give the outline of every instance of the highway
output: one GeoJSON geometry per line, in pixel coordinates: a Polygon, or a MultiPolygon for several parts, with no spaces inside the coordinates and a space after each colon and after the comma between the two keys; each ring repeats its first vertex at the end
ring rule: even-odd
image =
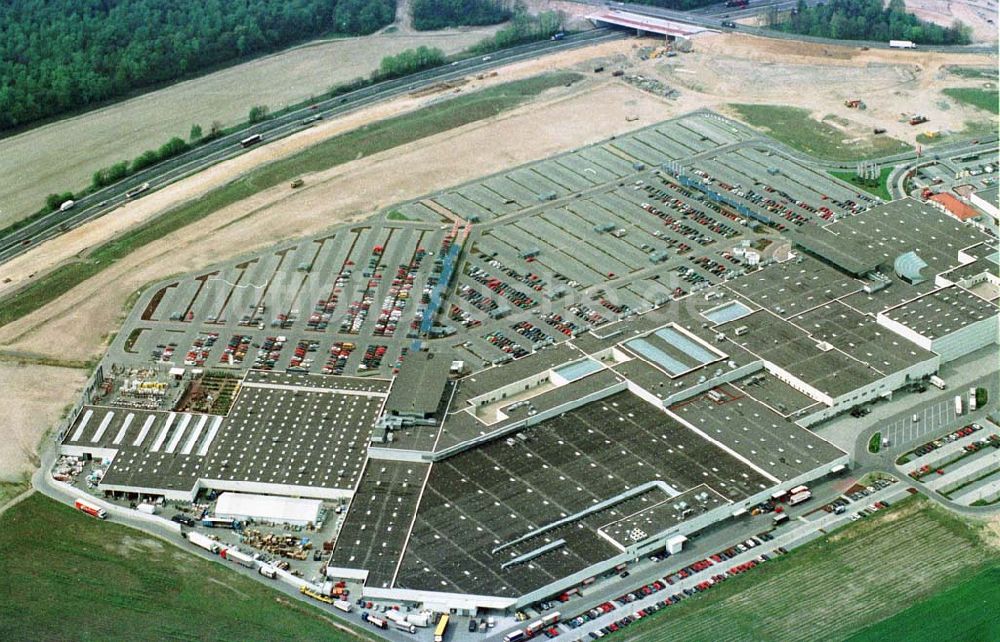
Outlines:
{"type": "MultiPolygon", "coordinates": [[[[755,16],[766,11],[773,5],[780,10],[789,9],[796,5],[796,0],[775,0],[751,1],[751,6],[745,9],[728,8],[722,3],[690,11],[671,10],[646,5],[600,0],[572,0],[577,3],[595,6],[595,10],[606,8],[621,10],[638,14],[662,18],[722,31],[721,19],[736,20],[755,16]]],[[[846,40],[836,40],[782,32],[760,27],[737,24],[735,29],[725,30],[776,39],[794,40],[834,46],[876,49],[889,49],[888,42],[880,41],[846,40]]],[[[979,54],[996,52],[996,45],[972,44],[973,45],[940,46],[920,45],[916,51],[928,51],[979,54]]],[[[820,0],[806,0],[811,4],[818,4],[820,0]]]]}
{"type": "Polygon", "coordinates": [[[266,144],[312,126],[303,120],[318,115],[327,118],[338,117],[382,101],[442,82],[453,80],[522,60],[624,37],[624,31],[600,29],[569,36],[561,40],[536,42],[507,49],[485,56],[471,58],[397,79],[380,82],[282,115],[199,146],[186,153],[139,172],[121,181],[80,199],[72,209],[65,213],[56,211],[35,220],[0,240],[0,263],[8,261],[42,242],[112,211],[129,200],[125,193],[148,182],[149,190],[158,189],[203,170],[210,166],[249,151],[238,144],[246,137],[261,133],[266,144]]]}

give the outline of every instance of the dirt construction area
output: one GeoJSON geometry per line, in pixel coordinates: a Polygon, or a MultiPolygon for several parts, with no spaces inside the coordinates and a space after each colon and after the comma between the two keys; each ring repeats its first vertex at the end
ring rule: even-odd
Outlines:
{"type": "Polygon", "coordinates": [[[0,482],[18,481],[23,475],[31,472],[37,464],[39,441],[42,435],[60,420],[65,405],[71,403],[74,396],[80,393],[88,373],[83,369],[0,362],[0,390],[4,390],[4,399],[6,408],[0,432],[0,482]]]}
{"type": "Polygon", "coordinates": [[[496,28],[478,28],[416,34],[393,33],[317,42],[235,66],[68,119],[61,120],[0,141],[0,201],[0,228],[36,211],[50,192],[74,191],[87,186],[94,171],[122,160],[131,160],[147,149],[156,149],[174,135],[187,139],[191,125],[197,123],[207,132],[213,120],[229,126],[245,120],[251,105],[266,105],[273,111],[322,93],[337,85],[368,74],[378,67],[382,57],[418,46],[438,47],[450,55],[488,37],[496,28]]]}
{"type": "MultiPolygon", "coordinates": [[[[768,102],[808,108],[820,119],[831,112],[869,128],[869,118],[883,122],[898,139],[912,141],[917,132],[897,122],[899,113],[918,109],[955,127],[976,114],[956,104],[934,112],[941,88],[962,83],[943,69],[950,64],[995,66],[995,57],[833,48],[718,34],[695,41],[695,53],[656,60],[640,60],[640,49],[654,46],[656,41],[630,39],[560,54],[502,69],[497,77],[468,83],[463,92],[563,67],[587,73],[589,80],[543,93],[535,102],[508,113],[306,177],[306,188],[292,193],[284,184],[226,208],[137,251],[54,302],[20,320],[0,328],[0,349],[30,352],[56,359],[95,359],[102,353],[107,335],[117,330],[128,296],[147,283],[251,251],[278,241],[317,232],[345,221],[365,217],[378,209],[509,167],[605,139],[702,107],[719,109],[733,102],[768,102]],[[618,67],[630,74],[655,76],[679,92],[670,100],[609,76],[618,67]],[[848,113],[842,102],[860,90],[870,109],[862,113],[848,113]],[[593,68],[603,63],[608,72],[594,75],[593,68]]],[[[229,181],[256,165],[290,153],[343,131],[442,98],[435,95],[390,102],[266,146],[119,209],[115,213],[43,245],[0,268],[0,297],[30,278],[97,245],[122,230],[229,181]]],[[[14,396],[44,389],[55,414],[77,396],[73,386],[17,380],[4,387],[14,396]]],[[[8,415],[0,419],[0,436],[24,429],[8,415]]]]}

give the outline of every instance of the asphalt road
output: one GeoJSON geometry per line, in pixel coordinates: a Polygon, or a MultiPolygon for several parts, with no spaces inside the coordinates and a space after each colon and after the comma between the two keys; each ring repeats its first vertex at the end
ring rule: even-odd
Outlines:
{"type": "Polygon", "coordinates": [[[0,263],[8,261],[41,242],[110,212],[129,200],[125,193],[147,182],[150,190],[158,189],[217,163],[247,152],[239,143],[247,137],[260,133],[267,143],[312,126],[302,121],[316,115],[332,118],[364,108],[376,103],[441,82],[461,78],[474,73],[479,73],[517,61],[624,37],[624,32],[607,29],[601,29],[568,36],[560,41],[543,41],[506,49],[486,56],[472,58],[397,79],[383,82],[316,103],[315,108],[305,107],[199,146],[186,153],[138,173],[120,182],[80,199],[68,213],[54,212],[42,217],[7,235],[0,242],[0,263]]]}

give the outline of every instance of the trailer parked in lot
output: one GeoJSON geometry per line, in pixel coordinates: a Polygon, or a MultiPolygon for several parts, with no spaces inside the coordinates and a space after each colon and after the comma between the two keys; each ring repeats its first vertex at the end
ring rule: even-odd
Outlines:
{"type": "Polygon", "coordinates": [[[963,408],[962,403],[962,399],[961,395],[956,395],[954,398],[954,407],[956,415],[961,415],[963,408]]]}
{"type": "Polygon", "coordinates": [[[970,388],[968,394],[968,407],[970,413],[977,409],[976,388],[970,388]]]}
{"type": "Polygon", "coordinates": [[[214,554],[219,552],[220,548],[218,542],[198,532],[190,532],[186,534],[186,536],[189,542],[214,554]]]}

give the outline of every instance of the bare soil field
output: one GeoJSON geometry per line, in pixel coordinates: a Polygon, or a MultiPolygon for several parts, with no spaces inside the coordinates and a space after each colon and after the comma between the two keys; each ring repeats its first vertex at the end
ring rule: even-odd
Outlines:
{"type": "Polygon", "coordinates": [[[960,131],[966,122],[988,118],[984,112],[962,105],[941,95],[943,88],[969,85],[968,80],[946,73],[949,65],[996,65],[996,56],[879,50],[862,51],[859,47],[835,47],[728,34],[699,37],[695,42],[695,51],[691,54],[641,63],[660,79],[682,91],[677,103],[690,109],[739,102],[782,105],[808,109],[817,120],[825,119],[843,129],[846,139],[865,140],[875,127],[885,128],[887,136],[915,145],[917,135],[929,131],[960,131]],[[931,122],[919,127],[909,126],[907,116],[918,113],[927,116],[931,122]],[[861,110],[846,107],[843,101],[855,98],[863,100],[868,108],[861,110]]]}
{"type": "Polygon", "coordinates": [[[36,365],[23,365],[12,362],[0,362],[0,390],[4,391],[4,412],[0,424],[0,482],[11,482],[20,480],[24,474],[30,473],[37,464],[39,443],[43,435],[59,421],[65,408],[74,402],[87,378],[88,373],[81,369],[36,365]]]}
{"type": "Polygon", "coordinates": [[[420,33],[387,33],[311,43],[151,92],[107,107],[46,125],[0,141],[0,228],[36,211],[49,193],[80,189],[88,185],[94,171],[122,160],[130,160],[149,148],[157,148],[173,136],[187,137],[192,124],[199,123],[206,132],[213,121],[219,120],[225,127],[243,121],[252,105],[266,105],[275,110],[325,92],[331,87],[369,73],[378,67],[382,57],[421,45],[441,48],[447,53],[456,53],[494,33],[495,27],[420,33]]]}

